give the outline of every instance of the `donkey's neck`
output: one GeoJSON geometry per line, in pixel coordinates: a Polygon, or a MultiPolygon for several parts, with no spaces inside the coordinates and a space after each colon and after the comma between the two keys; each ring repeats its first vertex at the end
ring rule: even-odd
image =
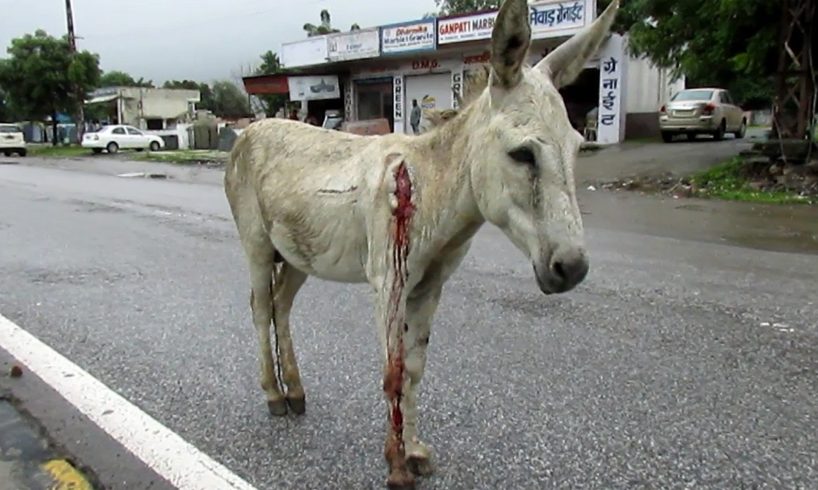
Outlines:
{"type": "Polygon", "coordinates": [[[443,245],[456,246],[472,237],[485,221],[479,210],[472,186],[468,145],[468,128],[471,111],[467,108],[461,114],[435,130],[414,138],[417,152],[423,158],[419,169],[424,183],[420,207],[426,229],[423,234],[428,238],[443,245]]]}

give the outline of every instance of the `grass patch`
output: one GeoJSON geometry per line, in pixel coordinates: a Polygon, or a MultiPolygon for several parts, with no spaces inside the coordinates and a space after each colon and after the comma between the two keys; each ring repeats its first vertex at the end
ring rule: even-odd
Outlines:
{"type": "Polygon", "coordinates": [[[747,176],[747,167],[742,157],[736,157],[724,163],[692,176],[691,181],[696,189],[696,195],[700,197],[709,197],[727,200],[777,204],[813,204],[813,199],[787,191],[764,191],[755,189],[750,186],[750,182],[747,176]]]}
{"type": "Polygon", "coordinates": [[[27,149],[29,155],[33,156],[51,158],[65,158],[87,156],[92,155],[92,150],[76,145],[61,145],[55,146],[42,144],[44,145],[29,145],[27,149]]]}
{"type": "Polygon", "coordinates": [[[145,152],[137,154],[135,158],[139,160],[152,161],[165,163],[186,164],[191,164],[207,162],[225,162],[228,156],[227,152],[215,150],[175,150],[171,151],[145,152]]]}

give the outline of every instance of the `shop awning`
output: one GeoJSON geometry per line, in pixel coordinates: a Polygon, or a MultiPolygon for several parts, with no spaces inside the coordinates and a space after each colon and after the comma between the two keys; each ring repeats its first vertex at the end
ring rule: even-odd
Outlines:
{"type": "Polygon", "coordinates": [[[110,94],[93,97],[85,101],[85,104],[92,104],[108,102],[117,99],[119,96],[118,92],[113,94],[110,94]]]}

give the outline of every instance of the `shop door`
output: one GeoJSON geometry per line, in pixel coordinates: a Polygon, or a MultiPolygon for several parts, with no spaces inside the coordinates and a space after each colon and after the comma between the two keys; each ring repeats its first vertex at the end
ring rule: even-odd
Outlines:
{"type": "MultiPolygon", "coordinates": [[[[405,77],[405,113],[404,126],[406,134],[412,134],[413,130],[410,124],[410,119],[413,108],[413,100],[416,100],[418,105],[421,109],[447,109],[452,107],[451,76],[450,72],[445,73],[410,76],[405,77]]],[[[421,114],[420,133],[424,132],[428,127],[421,114]]]]}
{"type": "Polygon", "coordinates": [[[392,106],[393,88],[392,77],[384,78],[356,81],[356,92],[357,120],[362,121],[374,119],[385,118],[391,122],[393,118],[392,106]]]}

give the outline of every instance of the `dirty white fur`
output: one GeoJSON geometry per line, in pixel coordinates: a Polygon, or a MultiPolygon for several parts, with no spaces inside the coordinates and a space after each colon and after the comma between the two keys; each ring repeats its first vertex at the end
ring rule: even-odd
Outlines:
{"type": "Polygon", "coordinates": [[[250,267],[253,319],[258,334],[261,359],[261,380],[269,403],[304,398],[289,331],[289,312],[293,299],[308,275],[340,282],[369,282],[375,295],[377,332],[386,362],[386,312],[393,269],[390,244],[395,167],[403,162],[410,169],[415,209],[411,222],[407,285],[399,301],[410,329],[404,334],[406,366],[403,388],[404,435],[407,459],[428,460],[430,453],[417,437],[417,389],[423,375],[430,328],[443,285],[462,260],[475,233],[486,220],[500,228],[532,264],[543,292],[566,292],[583,279],[560,282],[554,264],[585,261],[582,221],[575,195],[574,165],[582,138],[570,125],[558,87],[573,81],[607,35],[618,5],[618,0],[588,28],[533,67],[522,66],[530,43],[526,0],[507,0],[500,10],[492,39],[492,65],[488,86],[457,114],[423,135],[360,136],[318,128],[291,120],[267,119],[252,124],[238,137],[225,172],[225,190],[250,267]],[[287,394],[276,381],[268,327],[274,318],[287,394]],[[530,164],[515,161],[508,152],[527,147],[536,160],[530,164]],[[284,262],[275,266],[276,251],[284,262]]]}

